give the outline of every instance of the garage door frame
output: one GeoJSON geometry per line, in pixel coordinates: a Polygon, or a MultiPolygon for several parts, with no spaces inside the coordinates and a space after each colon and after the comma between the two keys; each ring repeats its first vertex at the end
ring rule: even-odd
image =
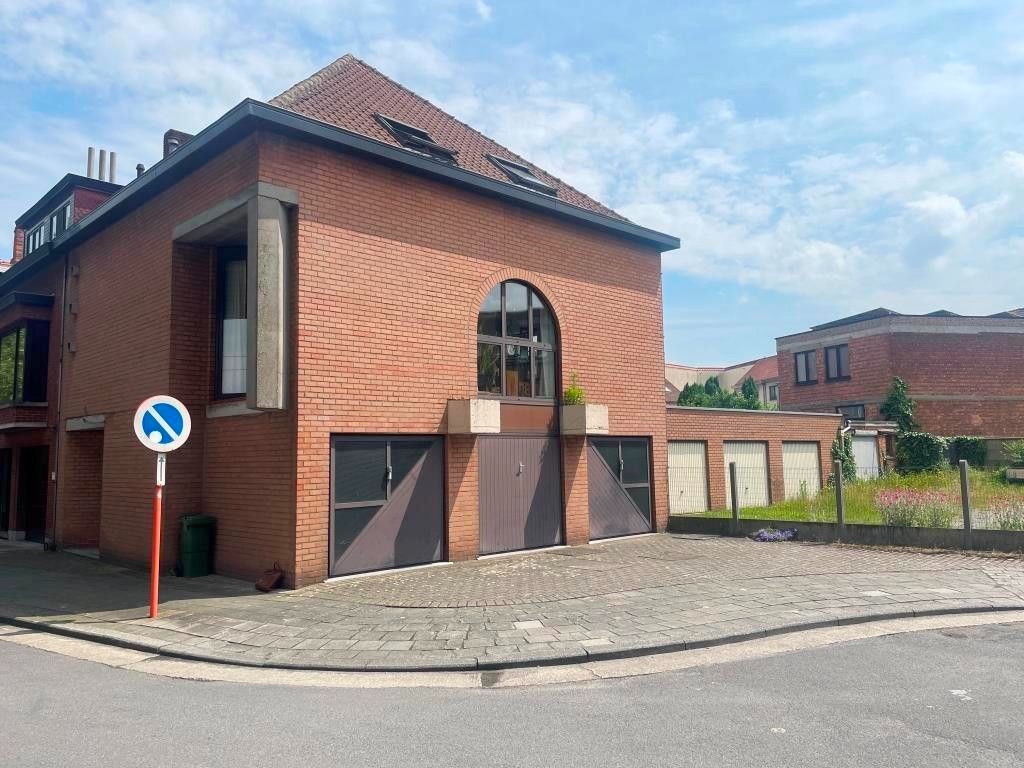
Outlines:
{"type": "Polygon", "coordinates": [[[698,514],[711,510],[711,501],[708,440],[669,440],[667,445],[668,467],[669,515],[679,515],[698,514]],[[703,484],[703,502],[704,506],[702,510],[691,510],[673,513],[673,501],[676,497],[673,487],[672,476],[672,445],[695,445],[701,447],[703,466],[702,478],[703,484]]]}

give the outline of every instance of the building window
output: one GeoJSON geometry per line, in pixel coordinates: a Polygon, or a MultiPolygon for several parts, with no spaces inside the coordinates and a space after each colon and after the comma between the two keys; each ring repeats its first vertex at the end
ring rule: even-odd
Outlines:
{"type": "Polygon", "coordinates": [[[817,382],[816,359],[816,350],[808,350],[810,351],[799,352],[795,354],[795,371],[797,384],[813,384],[817,382]]]}
{"type": "Polygon", "coordinates": [[[218,349],[217,371],[217,394],[223,396],[245,394],[247,385],[247,274],[246,251],[245,247],[221,248],[218,255],[217,307],[218,349]]]}
{"type": "Polygon", "coordinates": [[[861,404],[859,405],[847,405],[837,407],[836,411],[848,419],[855,420],[865,420],[865,406],[861,404]]]}
{"type": "Polygon", "coordinates": [[[769,384],[767,388],[768,392],[768,402],[778,402],[779,398],[779,384],[769,384]]]}
{"type": "Polygon", "coordinates": [[[848,379],[850,377],[849,370],[849,349],[847,344],[843,344],[825,348],[826,368],[826,379],[829,381],[848,379]]]}
{"type": "Polygon", "coordinates": [[[46,321],[25,321],[22,325],[8,330],[0,336],[0,404],[46,402],[49,325],[46,321]]]}
{"type": "Polygon", "coordinates": [[[25,254],[28,255],[37,249],[45,243],[47,239],[47,224],[45,220],[37,226],[30,230],[25,240],[25,254]]]}
{"type": "Polygon", "coordinates": [[[453,163],[457,152],[436,142],[428,132],[420,128],[377,113],[376,120],[404,147],[425,154],[435,159],[453,163]]]}
{"type": "Polygon", "coordinates": [[[529,167],[505,158],[498,157],[493,155],[487,155],[488,159],[508,176],[511,181],[518,185],[526,187],[552,196],[556,194],[555,188],[539,179],[529,167]]]}
{"type": "Polygon", "coordinates": [[[553,400],[555,396],[556,344],[554,319],[549,307],[533,289],[521,282],[507,281],[493,288],[484,300],[478,316],[477,354],[478,370],[478,390],[482,393],[513,398],[535,398],[553,400]]]}

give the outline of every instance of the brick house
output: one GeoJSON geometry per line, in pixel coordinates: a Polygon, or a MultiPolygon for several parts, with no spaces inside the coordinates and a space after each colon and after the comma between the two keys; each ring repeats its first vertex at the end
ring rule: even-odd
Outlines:
{"type": "Polygon", "coordinates": [[[1020,362],[1024,357],[1024,316],[1017,310],[986,316],[960,316],[944,310],[926,315],[906,315],[882,308],[816,326],[808,331],[777,338],[782,407],[788,410],[838,412],[855,421],[879,420],[879,409],[895,376],[904,378],[917,405],[915,416],[922,429],[941,435],[974,435],[993,438],[1024,436],[1024,384],[1020,362]]]}
{"type": "MultiPolygon", "coordinates": [[[[3,330],[45,320],[47,333],[27,331],[25,372],[44,370],[46,402],[11,400],[0,437],[7,462],[36,469],[7,469],[7,483],[21,472],[21,491],[8,490],[7,530],[18,536],[34,518],[32,536],[60,548],[91,547],[106,559],[140,564],[147,560],[153,457],[133,436],[132,413],[144,397],[163,392],[185,401],[194,419],[191,440],[168,458],[163,559],[175,562],[180,516],[201,512],[217,517],[216,571],[249,579],[278,561],[292,586],[344,574],[662,529],[668,521],[660,253],[679,246],[677,239],[634,224],[460,122],[358,60],[347,55],[267,103],[245,100],[195,136],[168,131],[163,159],[101,204],[21,251],[16,237],[14,265],[0,277],[3,330]],[[563,420],[559,394],[575,373],[590,403],[563,420]]],[[[49,212],[50,196],[32,208],[49,212]]]]}

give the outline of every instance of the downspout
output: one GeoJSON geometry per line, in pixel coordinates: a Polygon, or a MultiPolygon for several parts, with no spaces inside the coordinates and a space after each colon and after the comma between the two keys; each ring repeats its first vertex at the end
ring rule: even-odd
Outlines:
{"type": "Polygon", "coordinates": [[[62,286],[62,306],[60,340],[60,354],[58,360],[58,383],[56,413],[56,432],[54,440],[53,482],[54,486],[52,510],[53,527],[52,538],[47,544],[46,548],[55,551],[57,547],[56,539],[58,511],[59,507],[58,500],[60,468],[60,451],[62,431],[62,404],[64,355],[66,351],[65,345],[68,299],[69,254],[67,251],[64,256],[62,286]]]}

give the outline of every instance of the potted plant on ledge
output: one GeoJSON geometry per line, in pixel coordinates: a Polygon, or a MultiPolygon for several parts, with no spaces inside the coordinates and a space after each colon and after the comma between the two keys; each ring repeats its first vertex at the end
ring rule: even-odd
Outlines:
{"type": "Polygon", "coordinates": [[[1010,459],[1011,465],[1007,468],[1006,473],[1007,480],[1015,482],[1024,482],[1024,439],[1020,439],[1006,442],[1003,445],[1004,450],[1010,459]]]}
{"type": "Polygon", "coordinates": [[[585,391],[579,383],[577,374],[573,372],[570,376],[570,386],[565,389],[563,393],[561,411],[561,430],[563,435],[603,435],[609,433],[608,422],[608,406],[587,403],[585,391]]]}

